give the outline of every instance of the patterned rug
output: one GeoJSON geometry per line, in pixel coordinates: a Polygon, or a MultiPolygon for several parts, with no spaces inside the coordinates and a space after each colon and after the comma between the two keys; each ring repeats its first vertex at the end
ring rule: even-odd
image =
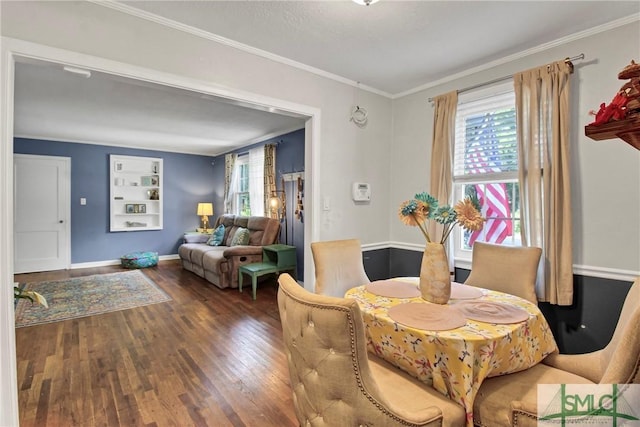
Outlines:
{"type": "Polygon", "coordinates": [[[15,315],[16,328],[54,322],[123,310],[168,301],[172,299],[151,280],[139,270],[121,272],[80,277],[61,280],[28,283],[19,285],[25,289],[38,292],[46,298],[49,307],[47,308],[24,299],[20,299],[17,305],[15,315]]]}

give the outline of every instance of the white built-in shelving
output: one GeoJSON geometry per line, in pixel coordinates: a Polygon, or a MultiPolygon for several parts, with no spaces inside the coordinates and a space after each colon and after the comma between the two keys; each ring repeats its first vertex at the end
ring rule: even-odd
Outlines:
{"type": "Polygon", "coordinates": [[[146,157],[114,155],[110,155],[110,232],[126,231],[159,230],[163,228],[163,159],[146,157]]]}

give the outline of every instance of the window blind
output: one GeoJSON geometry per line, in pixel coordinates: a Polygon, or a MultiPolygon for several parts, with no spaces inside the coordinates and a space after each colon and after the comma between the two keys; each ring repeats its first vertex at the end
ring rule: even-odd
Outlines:
{"type": "Polygon", "coordinates": [[[515,106],[515,96],[513,90],[460,104],[457,110],[453,176],[458,178],[478,174],[499,174],[507,172],[518,172],[518,160],[515,106]]]}

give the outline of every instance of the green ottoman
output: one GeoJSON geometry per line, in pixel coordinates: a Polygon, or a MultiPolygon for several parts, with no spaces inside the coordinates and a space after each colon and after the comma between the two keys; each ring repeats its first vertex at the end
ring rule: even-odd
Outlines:
{"type": "Polygon", "coordinates": [[[137,268],[144,268],[149,267],[156,266],[158,262],[158,253],[149,251],[145,252],[138,251],[126,254],[121,257],[121,265],[126,268],[136,269],[137,268]]]}

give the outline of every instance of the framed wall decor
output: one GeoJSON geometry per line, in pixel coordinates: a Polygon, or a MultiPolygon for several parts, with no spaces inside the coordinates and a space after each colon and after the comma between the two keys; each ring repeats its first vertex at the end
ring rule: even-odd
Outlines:
{"type": "Polygon", "coordinates": [[[138,212],[141,213],[146,213],[146,204],[139,204],[138,207],[138,212]]]}
{"type": "Polygon", "coordinates": [[[134,204],[126,204],[125,207],[125,212],[128,214],[135,213],[134,210],[134,204]]]}

